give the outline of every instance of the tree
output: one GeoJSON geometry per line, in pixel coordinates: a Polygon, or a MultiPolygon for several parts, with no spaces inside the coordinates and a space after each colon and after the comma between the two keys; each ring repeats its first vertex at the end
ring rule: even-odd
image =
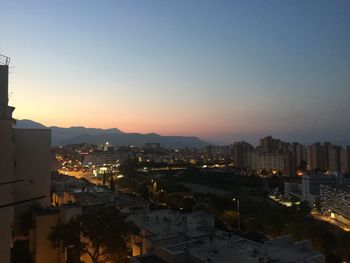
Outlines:
{"type": "Polygon", "coordinates": [[[276,237],[281,235],[284,228],[283,222],[281,222],[279,218],[272,217],[265,219],[263,222],[263,233],[270,237],[276,237]]]}
{"type": "Polygon", "coordinates": [[[328,229],[326,229],[323,227],[319,225],[315,224],[316,225],[309,225],[307,229],[304,230],[307,232],[307,236],[312,240],[313,247],[317,250],[323,253],[328,253],[334,251],[334,250],[337,246],[338,241],[337,238],[334,233],[328,229]]]}
{"type": "Polygon", "coordinates": [[[244,224],[245,227],[247,231],[257,231],[261,230],[261,222],[260,222],[254,217],[249,217],[245,219],[244,224]]]}
{"type": "Polygon", "coordinates": [[[230,229],[233,229],[238,227],[238,212],[233,210],[225,210],[221,216],[220,217],[221,221],[230,229]]]}
{"type": "Polygon", "coordinates": [[[141,183],[143,184],[139,184],[136,190],[136,192],[140,194],[141,197],[147,200],[148,200],[150,194],[149,192],[149,188],[147,184],[145,183],[141,183]]]}
{"type": "Polygon", "coordinates": [[[349,262],[350,260],[350,234],[347,232],[341,235],[339,239],[339,244],[341,244],[338,249],[338,254],[342,255],[343,257],[343,262],[349,262]]]}
{"type": "Polygon", "coordinates": [[[115,189],[115,185],[113,175],[112,173],[110,176],[110,188],[114,193],[115,189]]]}
{"type": "Polygon", "coordinates": [[[81,217],[77,217],[69,220],[67,223],[59,222],[54,226],[49,234],[48,239],[50,241],[53,248],[62,248],[62,250],[66,249],[74,252],[69,254],[75,255],[74,259],[70,258],[70,262],[80,262],[80,256],[86,253],[90,253],[88,250],[88,244],[84,242],[81,242],[80,231],[81,217]]]}
{"type": "Polygon", "coordinates": [[[120,173],[127,177],[133,176],[137,173],[138,163],[136,160],[132,159],[127,159],[120,165],[119,169],[120,173]]]}
{"type": "Polygon", "coordinates": [[[134,233],[138,230],[133,223],[125,221],[126,216],[120,213],[120,211],[113,207],[100,207],[100,208],[89,211],[72,219],[65,223],[60,222],[55,226],[52,229],[48,237],[53,248],[71,249],[71,254],[79,255],[80,256],[85,255],[89,256],[92,262],[97,263],[102,260],[108,259],[114,262],[127,262],[127,245],[130,234],[134,233]]]}
{"type": "Polygon", "coordinates": [[[300,160],[300,162],[298,168],[303,171],[306,171],[308,163],[304,160],[300,160]]]}
{"type": "Polygon", "coordinates": [[[310,214],[311,210],[311,209],[307,201],[302,201],[299,206],[298,209],[298,213],[303,216],[306,216],[310,214]]]}
{"type": "Polygon", "coordinates": [[[102,185],[105,186],[106,182],[106,173],[104,170],[103,176],[102,185]]]}

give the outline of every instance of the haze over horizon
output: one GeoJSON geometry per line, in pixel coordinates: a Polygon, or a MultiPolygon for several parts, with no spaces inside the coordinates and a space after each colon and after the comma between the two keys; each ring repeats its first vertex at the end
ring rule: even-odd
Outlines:
{"type": "Polygon", "coordinates": [[[207,140],[229,143],[236,139],[254,140],[265,135],[270,135],[286,140],[307,143],[323,140],[338,142],[349,142],[350,120],[349,100],[350,96],[350,1],[219,1],[178,1],[174,2],[156,1],[102,1],[62,1],[58,2],[36,1],[1,1],[0,31],[2,38],[0,45],[0,53],[11,57],[10,92],[10,104],[16,107],[14,117],[20,119],[30,119],[48,126],[82,126],[98,128],[117,128],[125,132],[154,133],[165,135],[192,135],[207,140]]]}
{"type": "MultiPolygon", "coordinates": [[[[52,125],[46,125],[43,123],[36,122],[32,120],[24,119],[17,119],[17,121],[22,121],[26,122],[28,121],[34,123],[22,123],[19,128],[37,128],[37,126],[42,125],[48,128],[52,128],[52,127],[68,129],[73,128],[96,129],[109,130],[116,129],[118,133],[131,134],[156,134],[162,136],[176,136],[191,137],[193,136],[203,141],[203,142],[215,145],[227,145],[237,141],[245,141],[250,143],[255,146],[259,145],[259,139],[268,136],[272,134],[263,134],[251,135],[247,134],[235,135],[230,137],[226,139],[208,139],[194,135],[186,134],[180,135],[166,134],[162,134],[150,131],[151,132],[139,132],[131,131],[126,132],[122,130],[117,127],[111,127],[107,128],[93,127],[81,125],[62,126],[52,125]]],[[[318,142],[331,142],[339,144],[342,146],[346,146],[350,145],[350,141],[342,139],[335,140],[331,141],[329,139],[317,140],[311,137],[307,138],[296,137],[276,136],[272,135],[276,139],[281,139],[288,142],[296,142],[304,144],[310,144],[318,142]]],[[[83,136],[83,133],[79,134],[83,136]]]]}

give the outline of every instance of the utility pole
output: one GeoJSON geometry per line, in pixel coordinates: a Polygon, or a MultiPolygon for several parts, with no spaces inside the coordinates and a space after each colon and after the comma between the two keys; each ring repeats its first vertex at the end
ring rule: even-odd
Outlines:
{"type": "Polygon", "coordinates": [[[240,230],[240,206],[239,199],[233,198],[233,202],[234,200],[237,204],[238,219],[238,224],[237,227],[239,232],[240,230]]]}

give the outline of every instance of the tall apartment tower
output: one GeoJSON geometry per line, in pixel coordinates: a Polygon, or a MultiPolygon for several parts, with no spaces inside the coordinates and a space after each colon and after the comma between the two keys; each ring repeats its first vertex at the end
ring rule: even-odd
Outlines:
{"type": "Polygon", "coordinates": [[[345,173],[350,173],[350,146],[348,146],[344,149],[341,149],[340,156],[340,163],[341,171],[345,173]]]}
{"type": "Polygon", "coordinates": [[[272,136],[266,136],[268,137],[261,138],[259,144],[259,145],[263,150],[265,152],[269,153],[277,151],[279,147],[280,141],[280,140],[272,138],[272,136]]]}
{"type": "Polygon", "coordinates": [[[307,149],[307,154],[308,170],[323,169],[325,170],[324,166],[326,166],[325,162],[326,162],[325,150],[324,149],[325,147],[318,142],[308,146],[307,149]]]}
{"type": "Polygon", "coordinates": [[[330,144],[328,148],[328,170],[333,171],[340,171],[341,169],[341,163],[340,156],[342,148],[339,146],[330,144]]]}
{"type": "Polygon", "coordinates": [[[235,142],[232,147],[232,153],[234,160],[236,166],[240,168],[245,168],[249,167],[249,152],[252,148],[252,146],[248,143],[243,141],[241,142],[235,142]]]}
{"type": "MultiPolygon", "coordinates": [[[[1,57],[0,68],[0,185],[0,205],[3,206],[6,204],[13,203],[14,199],[13,190],[14,192],[12,181],[14,181],[14,149],[12,127],[13,122],[12,113],[15,108],[8,106],[8,79],[9,59],[5,57],[1,57]]],[[[10,249],[12,232],[11,225],[13,221],[13,207],[8,206],[0,208],[0,231],[1,235],[0,242],[0,262],[10,262],[10,249]]]]}
{"type": "Polygon", "coordinates": [[[17,219],[32,206],[35,204],[45,207],[50,205],[51,163],[50,146],[51,148],[51,131],[48,129],[13,129],[14,120],[12,116],[14,108],[8,105],[8,81],[9,66],[10,58],[0,55],[0,263],[9,263],[11,259],[11,250],[13,239],[14,228],[17,219]]]}

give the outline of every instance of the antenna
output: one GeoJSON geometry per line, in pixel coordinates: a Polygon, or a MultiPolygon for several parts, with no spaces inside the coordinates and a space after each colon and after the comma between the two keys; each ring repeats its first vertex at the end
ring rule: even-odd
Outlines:
{"type": "Polygon", "coordinates": [[[10,57],[8,57],[4,55],[0,54],[0,65],[7,65],[7,67],[10,63],[10,59],[11,61],[10,57]]]}

